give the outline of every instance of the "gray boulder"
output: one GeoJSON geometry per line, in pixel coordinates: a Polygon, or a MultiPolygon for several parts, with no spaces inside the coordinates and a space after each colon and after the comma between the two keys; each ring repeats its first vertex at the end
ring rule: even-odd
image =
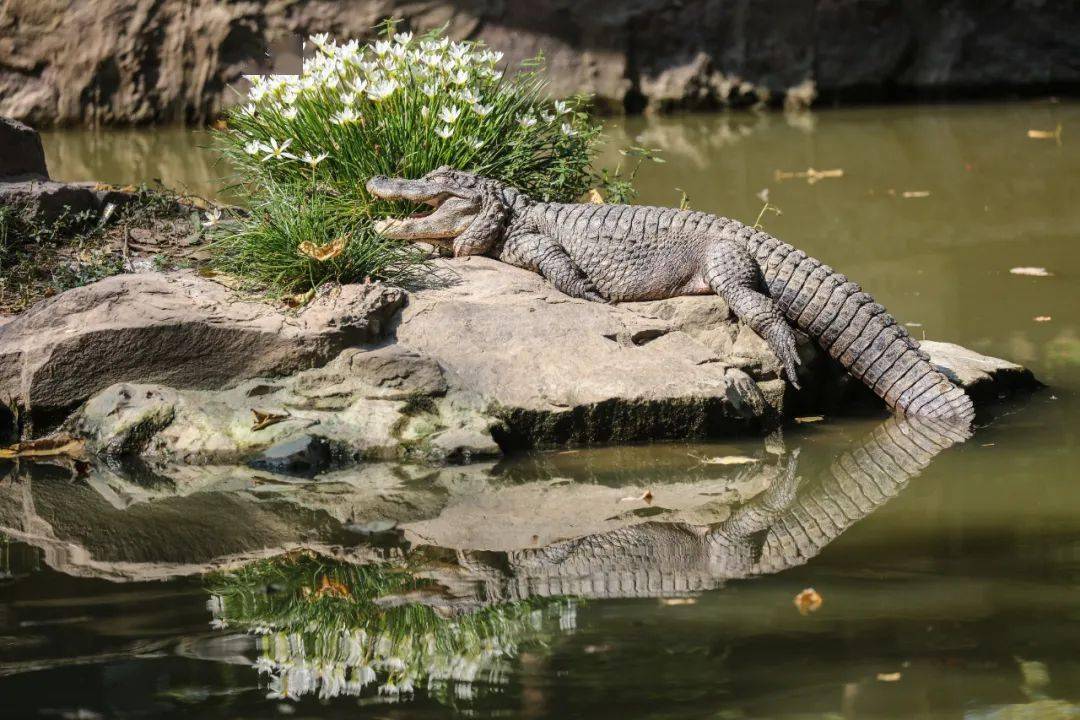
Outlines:
{"type": "Polygon", "coordinates": [[[324,292],[300,312],[288,312],[247,298],[194,272],[174,273],[147,273],[115,276],[44,301],[0,327],[0,398],[11,398],[40,426],[48,426],[98,391],[118,382],[160,383],[176,388],[223,388],[250,377],[283,375],[324,363],[352,344],[377,341],[405,298],[402,291],[379,284],[347,286],[324,292]]]}
{"type": "Polygon", "coordinates": [[[48,179],[48,174],[44,152],[39,135],[33,128],[10,118],[0,117],[0,182],[4,182],[17,178],[48,179]]]}

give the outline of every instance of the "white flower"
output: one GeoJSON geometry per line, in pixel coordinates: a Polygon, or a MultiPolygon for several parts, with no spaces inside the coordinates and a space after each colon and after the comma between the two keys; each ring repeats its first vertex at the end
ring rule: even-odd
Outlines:
{"type": "Polygon", "coordinates": [[[382,57],[386,55],[391,49],[391,45],[389,42],[380,40],[375,43],[374,47],[374,51],[377,56],[382,57]]]}
{"type": "Polygon", "coordinates": [[[468,104],[475,104],[480,102],[480,96],[471,88],[465,88],[458,96],[462,101],[468,104]]]}
{"type": "Polygon", "coordinates": [[[282,102],[286,105],[292,106],[298,98],[298,89],[290,87],[284,93],[282,97],[282,102]]]}
{"type": "Polygon", "coordinates": [[[276,664],[268,655],[262,655],[254,662],[254,667],[259,674],[268,674],[274,671],[276,664]]]}
{"type": "Polygon", "coordinates": [[[481,149],[484,145],[484,141],[479,139],[475,137],[471,137],[466,141],[475,149],[481,149]]]}
{"type": "Polygon", "coordinates": [[[244,151],[250,155],[257,155],[264,151],[265,145],[256,139],[244,144],[244,151]]]}
{"type": "Polygon", "coordinates": [[[219,224],[223,214],[219,208],[214,208],[205,214],[206,220],[202,223],[203,227],[210,228],[216,227],[219,224]]]}
{"type": "Polygon", "coordinates": [[[436,134],[441,137],[445,139],[449,138],[454,134],[453,128],[447,125],[444,125],[436,130],[436,134]]]}
{"type": "Polygon", "coordinates": [[[526,129],[536,125],[537,119],[529,114],[525,116],[521,116],[518,118],[518,122],[521,126],[521,127],[526,129]]]}
{"type": "Polygon", "coordinates": [[[455,44],[450,49],[450,55],[459,61],[464,59],[471,51],[471,48],[466,44],[455,44]]]}
{"type": "Polygon", "coordinates": [[[481,117],[485,117],[490,114],[493,109],[493,105],[488,105],[476,104],[472,106],[472,110],[481,117]]]}
{"type": "Polygon", "coordinates": [[[348,92],[341,94],[340,98],[343,104],[347,106],[354,106],[357,101],[357,94],[348,92]]]}
{"type": "Polygon", "coordinates": [[[249,103],[241,108],[241,114],[252,116],[256,113],[256,105],[253,103],[249,103]]]}
{"type": "Polygon", "coordinates": [[[459,70],[454,73],[450,75],[450,80],[455,84],[460,85],[464,85],[468,82],[469,78],[468,73],[464,70],[459,70]]]}
{"type": "Polygon", "coordinates": [[[493,80],[497,81],[501,79],[503,75],[503,71],[498,71],[491,73],[490,76],[493,80]]]}
{"type": "Polygon", "coordinates": [[[569,137],[574,137],[577,133],[571,125],[570,123],[563,122],[561,128],[562,132],[569,137]]]}
{"type": "Polygon", "coordinates": [[[325,49],[329,40],[329,35],[326,33],[321,33],[310,36],[309,38],[313,45],[320,49],[325,49]]]}
{"type": "Polygon", "coordinates": [[[541,113],[540,118],[545,124],[549,124],[554,121],[557,117],[553,114],[547,113],[541,113]]]}
{"type": "Polygon", "coordinates": [[[390,97],[397,90],[398,86],[397,82],[393,80],[382,80],[370,88],[367,92],[368,97],[373,101],[380,102],[390,97]]]}
{"type": "Polygon", "coordinates": [[[422,86],[421,90],[425,96],[429,98],[433,98],[438,92],[438,85],[433,82],[429,82],[431,83],[426,83],[422,86]]]}
{"type": "Polygon", "coordinates": [[[332,116],[331,120],[334,124],[343,126],[347,124],[354,123],[360,120],[360,116],[352,107],[346,107],[341,111],[332,116]]]}
{"type": "Polygon", "coordinates": [[[386,683],[379,688],[379,694],[384,694],[390,696],[395,696],[399,694],[399,689],[391,680],[386,683]]]}
{"type": "Polygon", "coordinates": [[[291,120],[296,118],[298,113],[297,108],[293,107],[287,107],[281,110],[282,116],[286,119],[291,120]]]}
{"type": "Polygon", "coordinates": [[[422,118],[426,120],[430,116],[430,111],[429,107],[425,105],[421,107],[420,113],[422,118]]]}
{"type": "Polygon", "coordinates": [[[404,33],[396,33],[393,37],[394,41],[401,45],[408,45],[413,38],[413,34],[410,32],[406,32],[404,33]]]}
{"type": "Polygon", "coordinates": [[[272,159],[280,159],[284,158],[293,159],[297,159],[296,156],[286,151],[293,139],[290,138],[279,144],[277,140],[272,138],[269,146],[264,146],[263,150],[267,153],[263,158],[263,163],[272,159]]]}
{"type": "Polygon", "coordinates": [[[309,152],[305,152],[299,159],[303,162],[307,163],[313,170],[317,167],[317,165],[329,157],[328,153],[321,153],[318,155],[313,157],[309,152]]]}
{"type": "Polygon", "coordinates": [[[210,626],[212,629],[219,630],[227,628],[228,624],[227,620],[219,618],[216,618],[210,621],[210,626]]]}
{"type": "Polygon", "coordinates": [[[437,116],[445,123],[449,125],[453,124],[456,121],[460,114],[460,108],[456,107],[443,107],[437,116]]]}
{"type": "Polygon", "coordinates": [[[569,112],[570,108],[567,102],[561,101],[554,101],[554,108],[557,114],[564,114],[569,112]]]}
{"type": "Polygon", "coordinates": [[[333,74],[329,74],[324,78],[323,83],[326,88],[331,90],[335,89],[339,86],[340,82],[340,77],[335,73],[331,73],[333,74]]]}

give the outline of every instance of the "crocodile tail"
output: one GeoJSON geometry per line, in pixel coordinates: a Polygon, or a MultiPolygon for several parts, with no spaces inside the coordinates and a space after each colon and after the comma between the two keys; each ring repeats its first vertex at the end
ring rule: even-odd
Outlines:
{"type": "Polygon", "coordinates": [[[855,283],[826,265],[765,233],[748,229],[745,239],[749,251],[757,260],[763,272],[770,296],[793,325],[814,339],[851,374],[873,390],[894,411],[912,417],[938,418],[958,422],[970,422],[974,417],[974,407],[966,393],[929,362],[929,357],[901,325],[855,283]]]}

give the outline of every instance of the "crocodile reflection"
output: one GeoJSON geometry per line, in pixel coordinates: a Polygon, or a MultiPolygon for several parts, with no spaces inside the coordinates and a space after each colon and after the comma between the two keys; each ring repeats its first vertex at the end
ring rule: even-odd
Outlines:
{"type": "Polygon", "coordinates": [[[397,561],[362,565],[329,559],[312,553],[290,554],[213,577],[210,604],[214,627],[244,630],[258,635],[256,669],[266,675],[270,697],[293,698],[316,693],[323,697],[374,692],[400,699],[423,684],[431,697],[472,696],[499,685],[507,676],[507,661],[523,647],[547,648],[553,635],[574,629],[575,603],[584,598],[671,597],[719,587],[726,580],[776,572],[806,562],[846,529],[893,497],[940,452],[968,437],[968,430],[939,423],[892,418],[877,428],[856,449],[840,454],[818,480],[803,485],[798,475],[798,452],[786,457],[778,481],[715,526],[649,522],[533,549],[499,552],[414,547],[397,561]]]}

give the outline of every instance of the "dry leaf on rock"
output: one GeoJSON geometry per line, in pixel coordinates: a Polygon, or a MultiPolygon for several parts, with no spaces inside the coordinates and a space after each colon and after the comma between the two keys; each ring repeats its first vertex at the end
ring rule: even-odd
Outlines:
{"type": "Polygon", "coordinates": [[[817,591],[812,588],[806,588],[795,596],[794,603],[800,614],[805,615],[816,611],[823,605],[823,598],[817,591]]]}
{"type": "Polygon", "coordinates": [[[84,450],[84,441],[68,436],[56,436],[15,444],[6,448],[0,448],[0,459],[64,456],[75,456],[82,455],[84,450]]]}
{"type": "Polygon", "coordinates": [[[317,245],[309,241],[302,242],[298,247],[298,252],[317,261],[322,262],[329,260],[338,256],[342,253],[347,245],[349,239],[347,235],[342,235],[329,243],[317,245]]]}
{"type": "Polygon", "coordinates": [[[252,428],[252,431],[258,431],[287,419],[290,415],[286,414],[271,413],[253,409],[254,420],[252,428]]]}
{"type": "Polygon", "coordinates": [[[597,188],[593,188],[588,191],[586,195],[588,203],[597,204],[604,204],[605,202],[603,196],[597,188]]]}
{"type": "Polygon", "coordinates": [[[646,490],[639,496],[629,496],[621,498],[620,501],[622,502],[643,501],[651,504],[653,499],[653,495],[650,490],[646,490]]]}

